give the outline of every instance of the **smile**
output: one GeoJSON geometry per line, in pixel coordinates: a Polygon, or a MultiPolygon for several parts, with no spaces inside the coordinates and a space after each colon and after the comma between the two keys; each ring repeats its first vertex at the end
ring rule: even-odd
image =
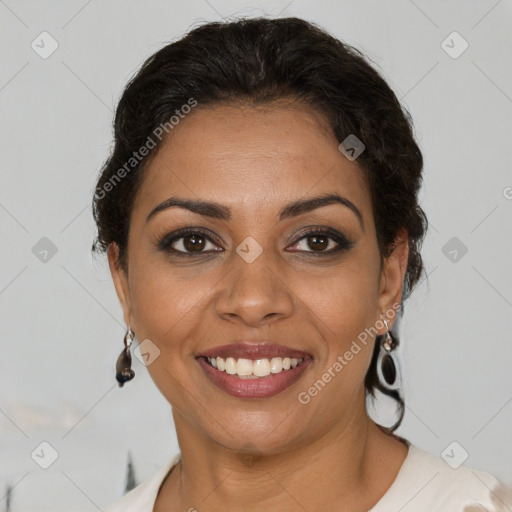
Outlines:
{"type": "Polygon", "coordinates": [[[302,363],[304,359],[275,357],[271,359],[266,358],[254,360],[242,358],[236,359],[232,356],[225,359],[221,357],[208,357],[207,360],[213,367],[230,375],[235,375],[240,378],[246,378],[253,379],[266,377],[272,374],[278,374],[284,371],[287,371],[302,363]]]}
{"type": "Polygon", "coordinates": [[[200,357],[196,359],[210,381],[219,388],[228,394],[240,398],[267,398],[282,392],[296,383],[313,361],[310,356],[301,358],[284,358],[278,357],[252,360],[243,358],[236,359],[232,357],[200,357]]]}

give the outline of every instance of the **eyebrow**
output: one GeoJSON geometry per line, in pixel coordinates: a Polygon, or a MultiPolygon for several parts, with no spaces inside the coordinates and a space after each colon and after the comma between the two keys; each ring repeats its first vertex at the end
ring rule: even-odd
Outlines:
{"type": "MultiPolygon", "coordinates": [[[[321,207],[333,204],[340,204],[350,209],[356,216],[364,232],[364,224],[362,215],[360,211],[353,202],[341,195],[335,193],[298,200],[287,204],[281,211],[279,215],[280,221],[294,217],[314,210],[321,207]]],[[[219,203],[200,200],[194,200],[176,197],[171,197],[156,206],[147,216],[146,221],[147,222],[158,213],[171,207],[178,207],[183,208],[200,215],[224,221],[231,221],[231,212],[229,208],[219,203]]]]}

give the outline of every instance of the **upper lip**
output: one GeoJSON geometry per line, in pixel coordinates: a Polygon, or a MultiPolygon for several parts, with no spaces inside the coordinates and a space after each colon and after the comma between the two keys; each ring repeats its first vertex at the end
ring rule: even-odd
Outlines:
{"type": "Polygon", "coordinates": [[[301,359],[300,358],[312,357],[309,353],[296,349],[291,348],[286,346],[268,341],[249,342],[248,340],[234,343],[218,346],[207,349],[199,353],[196,357],[220,357],[225,358],[229,357],[238,358],[252,359],[252,360],[278,357],[287,358],[285,357],[301,359]]]}

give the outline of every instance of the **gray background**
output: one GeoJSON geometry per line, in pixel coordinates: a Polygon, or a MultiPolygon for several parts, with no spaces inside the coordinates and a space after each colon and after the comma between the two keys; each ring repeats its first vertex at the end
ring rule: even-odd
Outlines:
{"type": "MultiPolygon", "coordinates": [[[[124,84],[147,56],[200,22],[238,15],[299,16],[318,23],[337,36],[363,50],[374,61],[414,117],[417,136],[425,158],[425,180],[420,199],[431,223],[423,249],[427,275],[407,303],[400,329],[402,344],[401,358],[407,407],[405,419],[398,433],[439,457],[454,440],[456,457],[469,453],[465,465],[493,473],[508,482],[512,481],[512,270],[512,175],[511,170],[512,100],[511,1],[281,1],[239,2],[219,0],[161,1],[5,1],[0,2],[1,40],[0,94],[1,168],[0,210],[2,267],[0,281],[1,332],[0,393],[0,511],[6,507],[5,490],[12,485],[11,511],[73,511],[101,510],[123,493],[128,450],[132,453],[138,482],[148,476],[178,450],[169,406],[161,396],[141,363],[135,360],[136,380],[119,390],[114,380],[114,364],[123,342],[124,324],[105,259],[92,259],[90,249],[94,234],[90,205],[96,175],[110,148],[112,111],[124,84]],[[58,49],[45,60],[30,46],[45,30],[58,42],[58,49]],[[455,30],[470,44],[467,50],[454,59],[441,44],[455,30]],[[51,450],[38,445],[46,440],[59,455],[47,470],[35,463],[50,462],[51,450]],[[47,246],[49,238],[58,252],[42,252],[47,246]]],[[[373,416],[390,425],[391,410],[385,402],[373,416]]],[[[447,39],[452,53],[462,50],[462,39],[447,39]]]]}

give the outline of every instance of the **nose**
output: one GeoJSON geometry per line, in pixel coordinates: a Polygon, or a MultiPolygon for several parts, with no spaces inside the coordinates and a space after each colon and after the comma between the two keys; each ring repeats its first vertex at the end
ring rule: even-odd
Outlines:
{"type": "Polygon", "coordinates": [[[259,327],[290,316],[295,308],[294,295],[290,287],[286,282],[285,272],[279,271],[278,265],[271,265],[270,257],[264,251],[258,258],[250,263],[246,261],[237,254],[234,255],[231,269],[222,281],[223,287],[217,298],[216,305],[216,312],[219,317],[250,326],[259,327]]]}

